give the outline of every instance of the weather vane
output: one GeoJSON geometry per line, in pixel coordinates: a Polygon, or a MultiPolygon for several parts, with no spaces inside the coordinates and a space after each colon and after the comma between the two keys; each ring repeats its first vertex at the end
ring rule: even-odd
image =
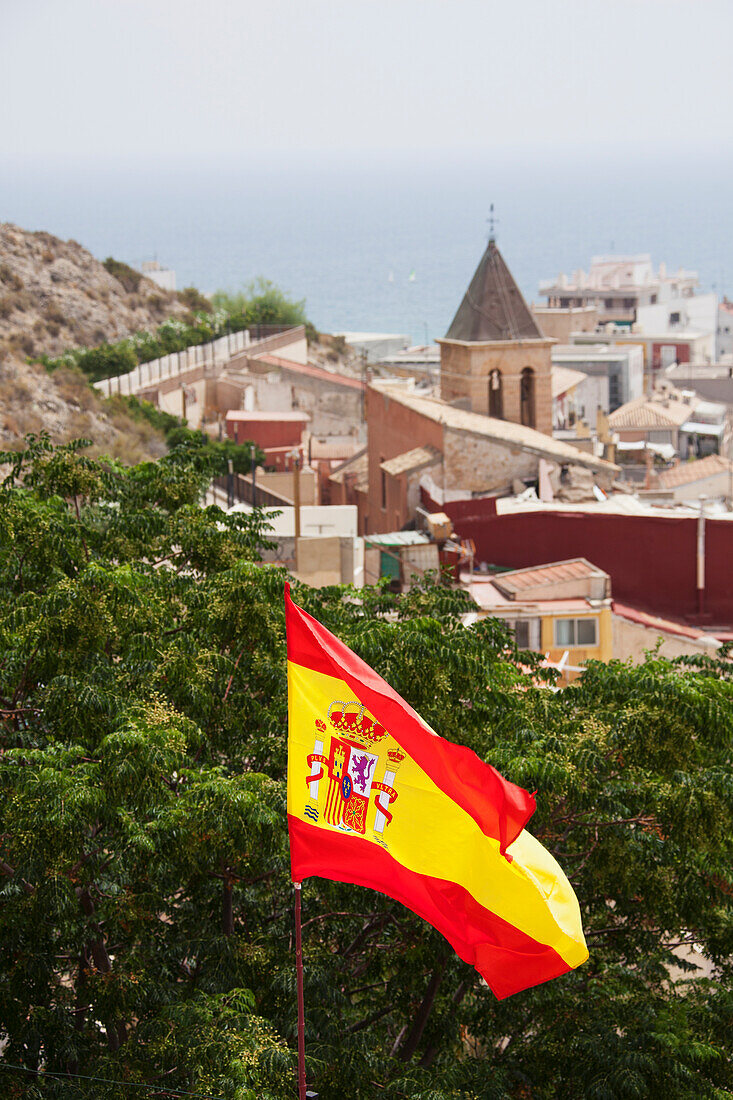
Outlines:
{"type": "Polygon", "coordinates": [[[498,219],[494,216],[494,204],[490,203],[490,213],[487,222],[489,226],[489,241],[495,241],[495,228],[498,223],[498,219]]]}

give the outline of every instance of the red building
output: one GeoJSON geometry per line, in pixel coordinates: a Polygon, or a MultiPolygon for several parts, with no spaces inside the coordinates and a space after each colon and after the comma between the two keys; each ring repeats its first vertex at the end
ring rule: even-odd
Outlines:
{"type": "Polygon", "coordinates": [[[226,430],[228,437],[237,443],[254,442],[264,451],[266,458],[266,466],[279,470],[289,469],[293,465],[289,455],[296,447],[303,456],[303,435],[310,420],[309,414],[301,412],[266,412],[239,410],[230,410],[226,415],[226,430]]]}

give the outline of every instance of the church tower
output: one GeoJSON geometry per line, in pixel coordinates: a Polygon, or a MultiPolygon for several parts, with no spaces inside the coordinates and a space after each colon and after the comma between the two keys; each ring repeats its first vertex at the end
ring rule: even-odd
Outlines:
{"type": "Polygon", "coordinates": [[[441,350],[441,396],[444,401],[464,406],[475,412],[528,426],[552,435],[551,349],[556,340],[544,337],[529,309],[492,236],[445,337],[438,340],[441,350]]]}

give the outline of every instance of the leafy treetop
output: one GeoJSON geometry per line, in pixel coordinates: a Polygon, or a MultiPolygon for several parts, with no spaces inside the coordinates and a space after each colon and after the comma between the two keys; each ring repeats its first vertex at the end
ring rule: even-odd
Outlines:
{"type": "MultiPolygon", "coordinates": [[[[0,964],[0,1087],[5,1096],[119,1098],[134,1084],[240,1099],[293,1097],[296,1012],[285,805],[286,701],[282,570],[258,561],[267,533],[260,517],[199,506],[211,470],[209,458],[181,445],[159,461],[130,468],[88,458],[80,442],[54,449],[44,437],[30,438],[24,451],[0,456],[9,471],[0,496],[0,964]]],[[[733,1090],[730,1050],[733,857],[732,697],[730,664],[708,659],[696,665],[650,655],[642,665],[592,663],[576,687],[556,693],[533,685],[537,656],[518,653],[510,634],[494,619],[465,626],[466,594],[426,582],[401,597],[377,588],[295,586],[294,597],[372,665],[443,735],[468,745],[512,780],[540,793],[532,829],[559,859],[577,889],[592,957],[579,971],[500,1003],[430,926],[379,893],[313,878],[304,885],[308,1073],[322,1100],[344,1097],[618,1100],[634,1097],[723,1098],[733,1090]]]]}

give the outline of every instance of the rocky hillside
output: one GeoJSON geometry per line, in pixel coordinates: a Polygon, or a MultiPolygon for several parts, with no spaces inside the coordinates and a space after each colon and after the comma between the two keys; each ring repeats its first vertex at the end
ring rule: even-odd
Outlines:
{"type": "Polygon", "coordinates": [[[63,241],[45,232],[29,232],[9,223],[0,224],[0,349],[24,357],[44,353],[54,357],[70,347],[89,346],[118,339],[140,329],[152,329],[168,317],[186,314],[187,308],[175,294],[168,293],[124,264],[113,261],[103,264],[75,241],[63,241]]]}
{"type": "Polygon", "coordinates": [[[47,431],[56,443],[79,437],[92,438],[97,452],[105,451],[132,463],[165,452],[163,438],[147,426],[131,421],[122,408],[102,401],[78,370],[60,370],[49,375],[42,366],[27,363],[27,357],[45,354],[53,357],[72,347],[96,345],[105,341],[113,341],[140,329],[153,328],[169,317],[189,312],[177,295],[165,292],[126,265],[112,261],[102,264],[74,240],[65,242],[45,232],[29,232],[8,223],[0,225],[0,448],[16,448],[28,432],[47,431]]]}

